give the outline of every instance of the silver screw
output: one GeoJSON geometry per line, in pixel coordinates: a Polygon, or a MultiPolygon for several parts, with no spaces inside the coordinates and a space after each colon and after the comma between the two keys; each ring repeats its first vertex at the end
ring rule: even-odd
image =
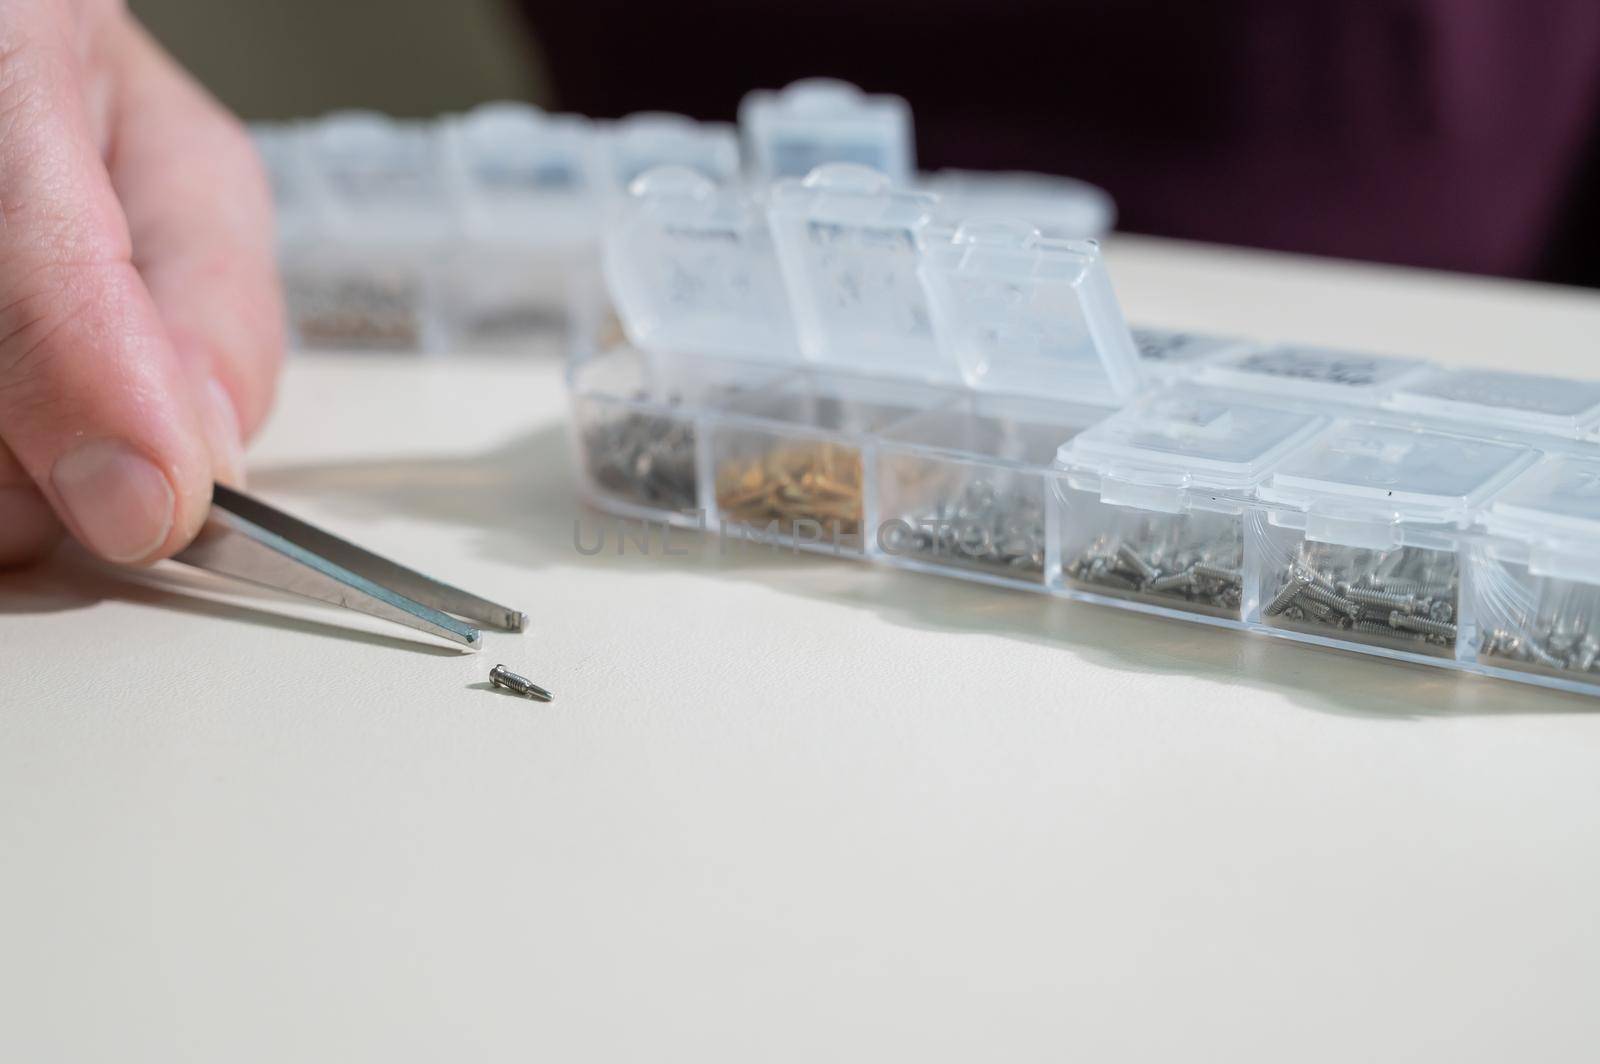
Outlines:
{"type": "Polygon", "coordinates": [[[1311,582],[1301,592],[1302,597],[1321,603],[1332,609],[1344,614],[1353,620],[1361,615],[1361,606],[1345,598],[1334,591],[1329,591],[1319,584],[1311,582]]]}
{"type": "Polygon", "coordinates": [[[1295,565],[1294,572],[1300,576],[1305,583],[1318,587],[1331,594],[1338,595],[1338,589],[1334,582],[1317,571],[1308,563],[1302,561],[1295,565]]]}
{"type": "Polygon", "coordinates": [[[1378,635],[1401,640],[1419,640],[1425,637],[1420,633],[1396,629],[1377,621],[1367,620],[1361,620],[1354,624],[1355,630],[1368,634],[1378,635]]]}
{"type": "Polygon", "coordinates": [[[1149,583],[1148,588],[1151,592],[1162,593],[1187,590],[1193,585],[1193,574],[1191,569],[1180,572],[1172,573],[1153,580],[1149,583]]]}
{"type": "Polygon", "coordinates": [[[513,692],[519,695],[545,702],[553,702],[553,694],[520,675],[510,671],[503,664],[494,666],[490,673],[490,680],[493,685],[513,692]]]}
{"type": "Polygon", "coordinates": [[[1586,634],[1580,643],[1571,660],[1571,667],[1576,670],[1586,672],[1591,671],[1600,655],[1600,644],[1593,635],[1586,634]]]}
{"type": "Polygon", "coordinates": [[[1116,553],[1118,559],[1137,576],[1140,582],[1148,584],[1159,577],[1160,573],[1144,558],[1124,542],[1118,546],[1116,553]]]}
{"type": "Polygon", "coordinates": [[[1457,629],[1454,624],[1410,615],[1395,611],[1390,614],[1389,621],[1391,627],[1415,632],[1452,642],[1456,639],[1457,629]]]}
{"type": "Polygon", "coordinates": [[[1209,563],[1202,562],[1195,565],[1192,571],[1196,576],[1215,580],[1223,583],[1234,584],[1242,584],[1242,574],[1237,570],[1209,563]]]}
{"type": "Polygon", "coordinates": [[[1398,611],[1408,614],[1417,613],[1420,604],[1414,596],[1408,594],[1357,587],[1346,584],[1340,587],[1343,597],[1364,606],[1368,606],[1388,611],[1398,611]]]}
{"type": "Polygon", "coordinates": [[[1265,608],[1264,612],[1268,616],[1276,616],[1283,613],[1296,599],[1302,590],[1307,586],[1307,582],[1302,573],[1295,571],[1291,575],[1289,580],[1265,608]]]}
{"type": "Polygon", "coordinates": [[[1560,658],[1550,653],[1536,641],[1528,640],[1521,643],[1521,648],[1528,658],[1548,668],[1556,670],[1562,670],[1566,669],[1566,663],[1560,658]]]}
{"type": "Polygon", "coordinates": [[[1363,585],[1371,590],[1382,591],[1398,594],[1417,596],[1422,590],[1421,581],[1392,577],[1379,577],[1375,575],[1369,575],[1363,579],[1363,585]]]}

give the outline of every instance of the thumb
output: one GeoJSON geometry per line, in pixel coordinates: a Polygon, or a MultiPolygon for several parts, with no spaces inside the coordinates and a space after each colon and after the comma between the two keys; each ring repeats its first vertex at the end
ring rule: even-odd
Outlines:
{"type": "Polygon", "coordinates": [[[5,135],[0,140],[0,437],[66,525],[85,545],[112,562],[151,562],[181,548],[197,531],[209,506],[211,464],[192,391],[146,287],[132,264],[128,227],[90,132],[72,34],[60,5],[14,0],[0,20],[0,113],[6,116],[5,135]]]}

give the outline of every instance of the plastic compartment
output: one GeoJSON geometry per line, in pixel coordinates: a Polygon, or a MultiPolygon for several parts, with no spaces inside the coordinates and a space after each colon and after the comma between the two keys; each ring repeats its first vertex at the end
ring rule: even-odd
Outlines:
{"type": "Polygon", "coordinates": [[[1436,369],[1405,383],[1392,395],[1387,405],[1395,409],[1453,421],[1491,431],[1496,430],[1577,439],[1592,435],[1600,426],[1600,382],[1484,370],[1436,369]]]}
{"type": "Polygon", "coordinates": [[[441,293],[452,336],[471,345],[492,345],[548,329],[562,317],[568,298],[568,271],[593,267],[599,230],[598,200],[591,171],[592,123],[578,116],[547,114],[529,104],[499,103],[484,105],[442,123],[453,183],[452,205],[461,217],[463,241],[456,246],[441,279],[441,293]]]}
{"type": "Polygon", "coordinates": [[[1025,222],[968,222],[957,229],[950,241],[929,247],[922,258],[921,273],[940,350],[955,358],[968,385],[976,389],[1109,405],[1129,398],[1140,384],[1135,350],[1095,242],[1049,240],[1025,222]]]}
{"type": "Polygon", "coordinates": [[[1022,172],[995,172],[946,169],[919,177],[916,186],[937,196],[949,216],[963,218],[1024,217],[1044,235],[1054,239],[1095,239],[1105,236],[1114,226],[1116,215],[1115,202],[1105,190],[1081,180],[1053,175],[1022,172]]]}
{"type": "Polygon", "coordinates": [[[607,237],[605,267],[611,290],[631,340],[649,350],[721,354],[790,363],[800,360],[792,320],[765,216],[740,186],[721,188],[700,174],[680,166],[649,170],[633,182],[629,199],[607,237]]]}
{"type": "Polygon", "coordinates": [[[1543,459],[1496,495],[1479,519],[1490,538],[1472,548],[1472,585],[1476,622],[1476,659],[1483,665],[1526,672],[1573,688],[1600,685],[1600,549],[1600,455],[1592,451],[1584,455],[1553,455],[1543,459]]]}
{"type": "Polygon", "coordinates": [[[753,177],[765,181],[786,177],[803,177],[818,166],[836,161],[869,166],[898,182],[908,182],[915,174],[911,111],[905,100],[897,96],[864,94],[854,85],[833,79],[815,78],[798,81],[780,91],[758,90],[746,94],[739,107],[739,121],[753,177]]]}
{"type": "Polygon", "coordinates": [[[286,249],[279,257],[292,342],[299,349],[384,350],[414,352],[439,350],[443,345],[444,329],[434,274],[425,255],[408,249],[395,249],[381,258],[358,248],[317,245],[286,249]]]}
{"type": "Polygon", "coordinates": [[[1471,623],[1462,613],[1461,554],[1475,508],[1535,459],[1537,453],[1525,447],[1367,420],[1344,420],[1285,460],[1258,492],[1267,509],[1253,521],[1262,623],[1289,631],[1374,646],[1390,652],[1455,657],[1459,632],[1471,623]]]}
{"type": "Polygon", "coordinates": [[[883,431],[877,458],[877,528],[872,546],[890,563],[930,571],[954,570],[965,576],[995,583],[1042,587],[1055,567],[1050,522],[1051,465],[1060,444],[1109,415],[1106,408],[982,399],[913,416],[883,431]]]}
{"type": "Polygon", "coordinates": [[[304,130],[303,150],[323,223],[313,238],[283,250],[282,269],[292,331],[301,346],[417,350],[438,348],[443,334],[435,267],[443,250],[459,235],[458,221],[447,207],[449,188],[441,135],[432,123],[396,120],[370,112],[342,112],[328,116],[304,130]]]}
{"type": "Polygon", "coordinates": [[[1183,331],[1136,327],[1131,330],[1141,372],[1150,379],[1164,382],[1185,379],[1197,375],[1205,364],[1213,359],[1254,349],[1258,346],[1248,340],[1183,331]]]}
{"type": "Polygon", "coordinates": [[[306,133],[306,146],[316,182],[327,199],[336,227],[344,236],[376,241],[413,243],[445,238],[455,232],[455,220],[440,206],[449,203],[449,186],[443,140],[439,127],[430,122],[394,119],[374,112],[353,111],[330,114],[311,126],[306,133]]]}
{"type": "Polygon", "coordinates": [[[550,115],[531,105],[505,102],[482,105],[444,123],[444,132],[468,239],[484,242],[514,241],[525,246],[570,248],[593,240],[599,231],[590,148],[594,128],[588,120],[574,115],[550,115]]]}
{"type": "Polygon", "coordinates": [[[631,515],[674,520],[700,508],[698,461],[699,428],[693,410],[673,383],[656,377],[642,354],[622,349],[573,367],[571,384],[575,441],[588,497],[631,515]]]}
{"type": "Polygon", "coordinates": [[[1272,394],[1318,403],[1332,403],[1375,408],[1397,388],[1430,368],[1431,363],[1421,360],[1302,345],[1281,344],[1263,348],[1249,348],[1205,362],[1198,379],[1211,385],[1272,394]]]}
{"type": "Polygon", "coordinates": [[[710,451],[716,522],[726,536],[787,542],[801,548],[859,555],[868,550],[871,433],[923,410],[935,409],[957,401],[951,393],[835,374],[808,372],[783,379],[769,388],[731,398],[719,414],[710,451]]]}
{"type": "Polygon", "coordinates": [[[658,167],[676,166],[694,170],[717,184],[732,183],[740,174],[739,144],[732,124],[699,122],[682,115],[645,111],[602,126],[594,140],[596,178],[605,197],[614,204],[621,202],[632,182],[644,172],[658,167]]]}
{"type": "Polygon", "coordinates": [[[934,197],[893,187],[886,176],[868,168],[842,163],[819,167],[803,180],[785,179],[772,187],[768,215],[803,355],[814,364],[928,381],[953,381],[959,376],[953,360],[942,355],[935,344],[926,296],[918,275],[923,241],[933,225],[934,197]]]}
{"type": "Polygon", "coordinates": [[[1252,403],[1228,395],[1170,391],[1156,394],[1084,432],[1060,448],[1056,461],[1062,579],[1069,588],[1169,611],[1241,621],[1246,614],[1245,516],[1257,487],[1275,463],[1326,425],[1321,418],[1252,403]]]}
{"type": "Polygon", "coordinates": [[[598,256],[592,247],[579,247],[565,254],[504,241],[455,247],[436,262],[434,290],[447,341],[439,346],[482,351],[522,349],[531,336],[560,332],[570,305],[569,289],[577,277],[598,272],[598,256]]]}
{"type": "Polygon", "coordinates": [[[704,493],[704,418],[743,393],[769,386],[776,375],[769,368],[731,363],[685,362],[664,368],[642,352],[622,346],[569,367],[575,441],[587,497],[598,505],[630,516],[700,527],[711,503],[704,493]]]}

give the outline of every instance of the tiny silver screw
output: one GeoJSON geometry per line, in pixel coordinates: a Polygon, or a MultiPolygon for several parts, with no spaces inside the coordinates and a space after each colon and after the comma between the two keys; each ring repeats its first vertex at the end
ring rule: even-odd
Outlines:
{"type": "Polygon", "coordinates": [[[503,665],[497,665],[490,671],[490,681],[495,686],[511,691],[516,694],[545,702],[553,702],[553,694],[520,675],[510,671],[503,665]]]}

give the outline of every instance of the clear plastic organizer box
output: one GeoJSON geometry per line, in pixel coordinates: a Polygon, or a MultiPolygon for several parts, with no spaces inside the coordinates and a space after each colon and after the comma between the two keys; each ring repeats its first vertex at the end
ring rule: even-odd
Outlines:
{"type": "Polygon", "coordinates": [[[1418,663],[1600,695],[1600,383],[1440,367],[1422,360],[1127,327],[1096,243],[1048,238],[1026,222],[952,216],[936,195],[904,188],[860,165],[830,164],[755,192],[672,166],[640,174],[616,212],[606,245],[607,280],[621,330],[579,325],[568,375],[583,490],[596,507],[621,515],[1418,663]]]}

